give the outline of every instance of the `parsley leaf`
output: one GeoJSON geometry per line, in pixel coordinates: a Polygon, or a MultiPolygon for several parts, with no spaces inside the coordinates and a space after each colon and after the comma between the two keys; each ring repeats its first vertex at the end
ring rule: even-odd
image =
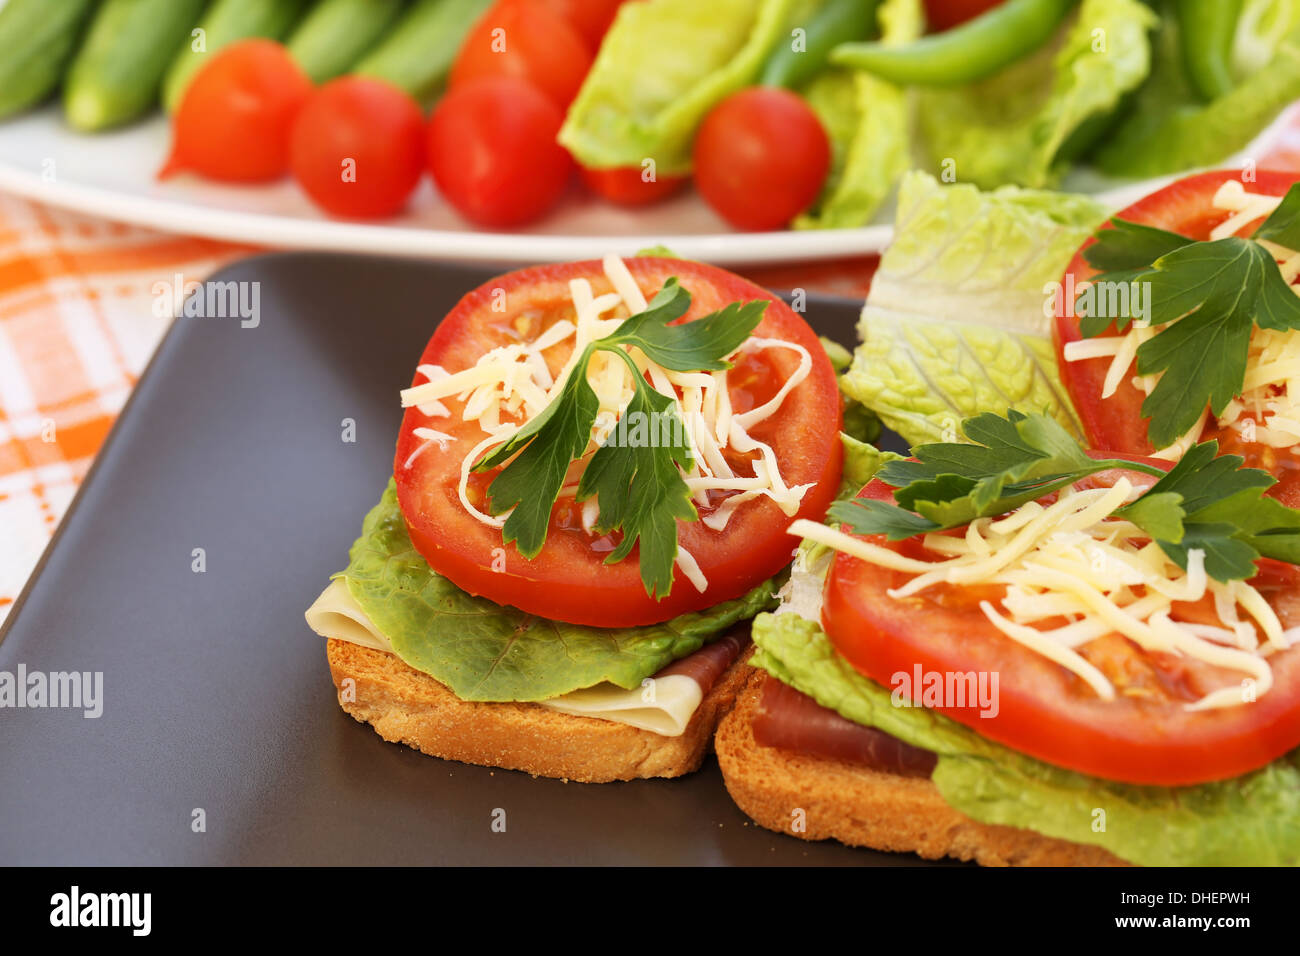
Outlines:
{"type": "MultiPolygon", "coordinates": [[[[1255,241],[1233,237],[1210,242],[1189,242],[1157,258],[1135,281],[1149,285],[1150,324],[1165,327],[1137,350],[1137,372],[1142,375],[1162,374],[1153,392],[1144,400],[1140,413],[1149,420],[1148,436],[1156,447],[1169,446],[1196,424],[1207,405],[1217,416],[1243,388],[1251,333],[1255,326],[1279,330],[1300,329],[1300,299],[1290,290],[1271,254],[1255,241]]],[[[1129,317],[1098,317],[1082,326],[1084,335],[1100,334],[1102,321],[1126,328],[1129,317]]],[[[1092,282],[1134,281],[1128,271],[1099,274],[1092,282]]]]}
{"type": "Polygon", "coordinates": [[[1248,578],[1256,573],[1255,561],[1264,556],[1300,565],[1300,512],[1262,495],[1276,480],[1262,470],[1243,468],[1240,455],[1219,456],[1215,440],[1196,445],[1170,470],[1124,459],[1092,459],[1052,418],[1009,411],[1006,419],[988,413],[962,423],[964,432],[975,444],[943,443],[917,446],[914,461],[890,461],[876,475],[894,488],[895,504],[859,498],[834,504],[829,516],[857,534],[882,534],[893,540],[960,527],[979,517],[1001,515],[1095,473],[1115,467],[1158,475],[1158,480],[1138,498],[1113,513],[1140,526],[1175,563],[1186,570],[1191,549],[1204,551],[1206,574],[1220,582],[1248,578]]]}
{"type": "Polygon", "coordinates": [[[592,457],[580,479],[576,498],[580,502],[597,495],[599,511],[594,527],[601,533],[623,528],[622,542],[605,560],[606,565],[624,560],[640,541],[640,570],[647,594],[665,596],[670,592],[677,549],[677,520],[694,521],[697,516],[688,488],[679,469],[690,469],[693,460],[685,428],[675,410],[675,403],[649,386],[626,353],[619,351],[632,369],[635,393],[622,420],[592,457]],[[628,421],[655,431],[654,435],[628,435],[628,421]]]}
{"type": "Polygon", "coordinates": [[[1084,259],[1094,268],[1103,272],[1144,271],[1156,260],[1194,241],[1176,233],[1114,217],[1109,220],[1109,228],[1099,228],[1095,235],[1096,241],[1083,251],[1084,259]]]}
{"type": "Polygon", "coordinates": [[[1254,233],[1254,238],[1269,240],[1292,250],[1300,250],[1300,185],[1293,184],[1288,190],[1281,202],[1254,233]]]}
{"type": "Polygon", "coordinates": [[[1128,284],[1133,294],[1106,297],[1106,301],[1128,303],[1127,315],[1086,314],[1085,292],[1081,292],[1076,307],[1081,317],[1080,328],[1083,337],[1097,337],[1113,326],[1122,332],[1134,318],[1135,301],[1144,303],[1141,310],[1151,325],[1163,328],[1137,350],[1137,370],[1140,375],[1160,375],[1158,383],[1142,404],[1141,414],[1150,420],[1147,436],[1156,447],[1168,447],[1196,424],[1207,406],[1217,416],[1244,386],[1251,333],[1256,326],[1279,331],[1300,329],[1300,301],[1282,275],[1272,254],[1255,240],[1268,239],[1291,248],[1300,248],[1300,187],[1292,186],[1282,202],[1249,239],[1234,237],[1202,242],[1159,229],[1119,219],[1109,221],[1112,228],[1097,230],[1095,242],[1084,251],[1084,258],[1101,272],[1090,281],[1095,286],[1128,284]]]}
{"type": "Polygon", "coordinates": [[[672,325],[689,311],[692,296],[673,277],[668,280],[643,311],[625,320],[615,332],[586,346],[554,400],[510,438],[474,465],[476,472],[504,466],[488,487],[490,514],[509,513],[503,527],[503,541],[513,542],[524,557],[535,558],[545,545],[551,513],[572,462],[586,453],[599,408],[598,400],[588,381],[588,367],[593,354],[604,350],[620,357],[632,371],[634,394],[619,425],[592,456],[578,483],[577,501],[598,498],[599,510],[595,527],[602,532],[622,531],[623,539],[605,563],[624,561],[639,542],[641,579],[649,595],[668,596],[678,547],[676,521],[699,518],[680,470],[692,466],[689,439],[672,399],[651,388],[625,348],[634,346],[659,365],[677,371],[723,370],[731,367],[724,359],[749,337],[762,318],[767,302],[735,303],[691,322],[672,325]],[[626,422],[630,420],[643,426],[629,438],[626,422]]]}
{"type": "Polygon", "coordinates": [[[714,313],[691,322],[679,325],[666,324],[685,314],[690,304],[690,295],[678,285],[675,277],[669,279],[644,311],[628,319],[613,333],[602,341],[602,347],[618,345],[636,346],[652,361],[672,371],[715,371],[731,367],[721,359],[735,350],[750,336],[761,320],[768,303],[760,300],[743,303],[735,302],[714,313]]]}

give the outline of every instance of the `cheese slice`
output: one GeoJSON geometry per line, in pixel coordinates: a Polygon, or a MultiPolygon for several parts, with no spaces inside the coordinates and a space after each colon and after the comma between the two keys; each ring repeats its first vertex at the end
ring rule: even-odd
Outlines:
{"type": "MultiPolygon", "coordinates": [[[[681,736],[704,698],[700,686],[688,676],[676,674],[643,682],[642,688],[625,689],[606,682],[545,701],[536,701],[539,705],[558,712],[613,721],[668,737],[681,736]]],[[[321,637],[340,640],[387,653],[394,654],[391,642],[376,626],[352,596],[343,580],[336,577],[306,612],[307,624],[321,637]]]]}

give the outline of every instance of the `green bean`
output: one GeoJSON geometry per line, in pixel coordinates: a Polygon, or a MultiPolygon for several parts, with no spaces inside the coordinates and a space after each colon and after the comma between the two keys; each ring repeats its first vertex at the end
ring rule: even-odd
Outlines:
{"type": "Polygon", "coordinates": [[[951,30],[927,36],[905,46],[887,46],[877,43],[853,43],[839,45],[830,54],[831,63],[860,68],[898,85],[949,86],[972,82],[988,76],[1037,49],[1051,38],[1077,0],[1007,0],[1007,2],[951,30]]]}
{"type": "Polygon", "coordinates": [[[825,66],[831,49],[844,43],[863,40],[874,33],[878,0],[831,0],[811,19],[804,32],[802,49],[795,49],[793,43],[782,43],[768,60],[760,80],[761,85],[786,87],[792,89],[801,87],[825,66]]]}
{"type": "Polygon", "coordinates": [[[1235,85],[1229,66],[1237,24],[1243,5],[1242,0],[1181,0],[1175,6],[1180,28],[1184,67],[1194,89],[1204,100],[1213,100],[1231,91],[1235,85]]]}

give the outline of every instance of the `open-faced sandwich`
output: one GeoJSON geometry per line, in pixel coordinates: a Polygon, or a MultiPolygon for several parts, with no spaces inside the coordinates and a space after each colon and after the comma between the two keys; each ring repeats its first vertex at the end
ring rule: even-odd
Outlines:
{"type": "Polygon", "coordinates": [[[740,661],[753,615],[774,605],[775,577],[791,562],[790,520],[820,519],[840,486],[842,409],[834,370],[815,333],[789,306],[744,279],[699,263],[663,257],[610,258],[526,269],[500,277],[471,292],[439,323],[400,401],[405,408],[389,487],[366,519],[349,561],[306,615],[326,644],[342,708],[383,736],[440,757],[582,781],[681,775],[697,768],[746,673],[740,661]]]}
{"type": "Polygon", "coordinates": [[[720,728],[716,748],[727,786],[739,806],[762,825],[797,836],[997,864],[1297,864],[1300,854],[1300,513],[1265,495],[1275,480],[1207,442],[1193,446],[1179,462],[1085,451],[1051,418],[1012,413],[1006,419],[988,413],[963,423],[968,442],[919,445],[912,460],[890,455],[858,497],[834,504],[829,526],[801,519],[790,529],[805,539],[781,608],[753,622],[755,675],[720,728]]]}

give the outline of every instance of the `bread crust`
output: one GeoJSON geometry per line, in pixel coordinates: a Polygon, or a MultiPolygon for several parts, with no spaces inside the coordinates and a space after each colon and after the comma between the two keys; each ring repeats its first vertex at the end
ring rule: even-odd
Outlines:
{"type": "Polygon", "coordinates": [[[730,709],[749,674],[744,654],[720,677],[696,711],[682,735],[671,738],[609,720],[559,713],[533,703],[464,702],[434,678],[411,667],[394,655],[331,638],[326,642],[329,666],[342,708],[357,720],[370,725],[386,741],[406,744],[430,756],[580,782],[605,782],[654,777],[675,777],[697,770],[710,747],[721,717],[730,709]],[[352,678],[355,700],[344,694],[343,681],[352,678]]]}
{"type": "Polygon", "coordinates": [[[715,747],[726,787],[735,803],[760,826],[807,840],[835,839],[845,844],[897,852],[914,852],[928,860],[949,856],[990,866],[1109,866],[1129,864],[1101,848],[1044,836],[1025,829],[979,823],[947,805],[930,779],[885,773],[835,759],[761,746],[754,739],[752,727],[764,681],[775,678],[753,668],[747,683],[718,729],[715,747]],[[804,811],[802,832],[794,829],[797,808],[804,811]]]}

